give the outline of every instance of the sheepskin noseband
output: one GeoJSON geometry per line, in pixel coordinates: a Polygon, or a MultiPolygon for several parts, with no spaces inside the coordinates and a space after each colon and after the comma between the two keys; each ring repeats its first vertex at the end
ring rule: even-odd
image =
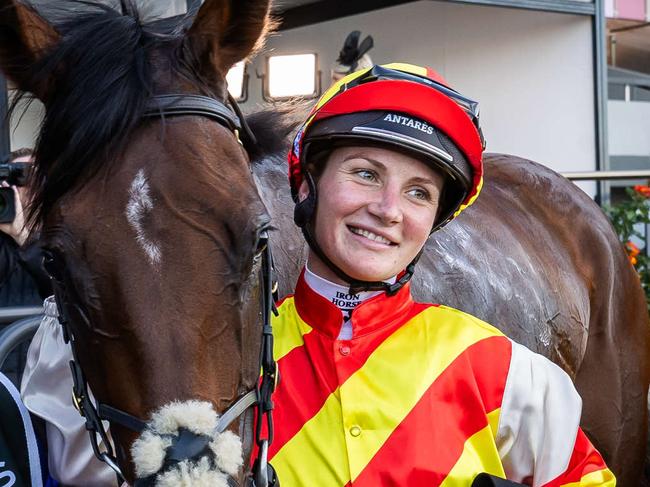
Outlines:
{"type": "Polygon", "coordinates": [[[228,487],[228,476],[236,477],[243,463],[242,442],[238,436],[229,431],[217,434],[216,429],[219,416],[214,410],[211,403],[200,401],[188,401],[186,402],[175,402],[164,406],[154,413],[144,432],[134,443],[131,450],[139,485],[149,485],[157,487],[228,487]]]}

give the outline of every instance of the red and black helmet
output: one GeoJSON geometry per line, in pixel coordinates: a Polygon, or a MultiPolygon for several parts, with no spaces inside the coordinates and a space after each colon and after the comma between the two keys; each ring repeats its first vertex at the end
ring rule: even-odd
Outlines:
{"type": "MultiPolygon", "coordinates": [[[[433,69],[407,64],[394,63],[361,70],[347,76],[336,83],[322,96],[295,137],[289,156],[289,181],[296,206],[295,221],[303,230],[310,246],[330,265],[329,259],[323,255],[313,238],[309,228],[317,202],[315,185],[307,166],[340,145],[376,145],[406,153],[428,164],[443,175],[445,180],[438,214],[432,231],[449,222],[476,199],[482,186],[482,156],[485,144],[479,124],[478,104],[448,87],[445,81],[433,69]],[[310,197],[303,202],[298,202],[298,189],[305,178],[310,186],[310,197]]],[[[356,286],[367,289],[385,288],[385,283],[355,283],[373,285],[356,286]]],[[[353,282],[334,266],[335,272],[348,281],[353,282]]]]}
{"type": "Polygon", "coordinates": [[[374,144],[405,152],[429,164],[445,176],[445,186],[440,212],[433,229],[446,224],[475,200],[482,186],[482,155],[485,144],[479,124],[478,104],[448,87],[444,80],[432,69],[413,65],[394,63],[357,71],[337,82],[322,96],[295,137],[289,156],[289,178],[294,201],[306,170],[306,164],[315,152],[344,145],[374,144]]]}

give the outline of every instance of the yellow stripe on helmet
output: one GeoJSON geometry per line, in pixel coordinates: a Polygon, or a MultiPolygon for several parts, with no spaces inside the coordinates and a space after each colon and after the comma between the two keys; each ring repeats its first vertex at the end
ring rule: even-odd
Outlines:
{"type": "Polygon", "coordinates": [[[346,84],[356,79],[361,76],[373,68],[365,68],[354,72],[344,77],[333,84],[321,97],[316,105],[315,110],[319,109],[341,91],[341,88],[346,84]]]}
{"type": "MultiPolygon", "coordinates": [[[[368,67],[351,73],[334,83],[321,97],[315,107],[314,112],[319,109],[341,91],[345,91],[342,87],[347,84],[363,75],[372,69],[372,67],[368,67]]],[[[427,68],[407,63],[388,63],[390,64],[381,65],[381,67],[400,71],[425,77],[427,77],[427,68]]]]}

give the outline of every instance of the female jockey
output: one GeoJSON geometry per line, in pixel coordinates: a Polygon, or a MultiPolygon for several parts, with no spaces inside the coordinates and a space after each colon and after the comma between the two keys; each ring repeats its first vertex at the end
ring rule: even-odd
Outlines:
{"type": "Polygon", "coordinates": [[[499,330],[466,313],[439,304],[417,303],[412,300],[409,282],[428,235],[453,219],[476,199],[481,189],[483,140],[478,123],[478,105],[454,91],[432,70],[403,63],[363,69],[340,80],[321,98],[296,137],[289,158],[291,188],[296,202],[295,217],[310,247],[309,260],[300,277],[294,294],[279,303],[279,316],[274,320],[275,350],[281,379],[274,396],[275,438],[268,455],[283,486],[468,486],[481,471],[532,486],[615,486],[614,476],[580,428],[581,400],[568,376],[555,364],[506,338],[499,330]]]}

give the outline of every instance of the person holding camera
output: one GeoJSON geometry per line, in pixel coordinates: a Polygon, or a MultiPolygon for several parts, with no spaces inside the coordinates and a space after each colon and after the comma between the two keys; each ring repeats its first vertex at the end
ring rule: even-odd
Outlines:
{"type": "Polygon", "coordinates": [[[25,225],[24,210],[29,201],[29,190],[27,184],[29,169],[32,159],[31,149],[21,149],[10,154],[8,163],[2,165],[0,172],[0,249],[0,307],[17,306],[40,305],[45,298],[53,293],[49,277],[43,266],[41,245],[36,238],[29,241],[29,231],[25,225]]]}
{"type": "MultiPolygon", "coordinates": [[[[61,485],[69,486],[116,487],[116,476],[110,468],[96,459],[89,442],[84,420],[70,402],[72,383],[69,365],[72,355],[69,344],[65,342],[57,316],[57,307],[53,294],[49,275],[44,267],[41,244],[36,231],[30,235],[25,223],[24,210],[29,203],[29,176],[32,154],[30,149],[22,149],[9,155],[10,162],[0,166],[0,307],[7,306],[43,305],[44,316],[30,344],[20,386],[20,397],[12,404],[1,399],[10,395],[3,390],[0,374],[0,423],[18,406],[26,408],[39,431],[39,438],[46,447],[43,471],[61,485]]],[[[2,463],[3,444],[2,431],[5,424],[0,424],[0,463],[2,463]]],[[[28,450],[14,448],[17,459],[28,450]]],[[[34,480],[30,485],[41,486],[34,480]]],[[[2,477],[2,466],[0,465],[0,480],[2,477]]],[[[15,468],[11,474],[19,475],[15,468]]]]}
{"type": "MultiPolygon", "coordinates": [[[[30,233],[25,224],[24,210],[29,200],[29,177],[32,160],[32,150],[21,149],[10,154],[6,161],[0,162],[0,307],[40,305],[46,297],[52,293],[49,277],[43,266],[42,250],[37,238],[30,238],[30,233]]],[[[41,463],[39,443],[36,432],[38,428],[30,416],[16,387],[8,376],[0,372],[0,445],[0,478],[17,485],[35,487],[47,485],[47,466],[41,463]]],[[[12,354],[6,369],[11,373],[21,369],[19,356],[23,353],[16,349],[12,354]]]]}

